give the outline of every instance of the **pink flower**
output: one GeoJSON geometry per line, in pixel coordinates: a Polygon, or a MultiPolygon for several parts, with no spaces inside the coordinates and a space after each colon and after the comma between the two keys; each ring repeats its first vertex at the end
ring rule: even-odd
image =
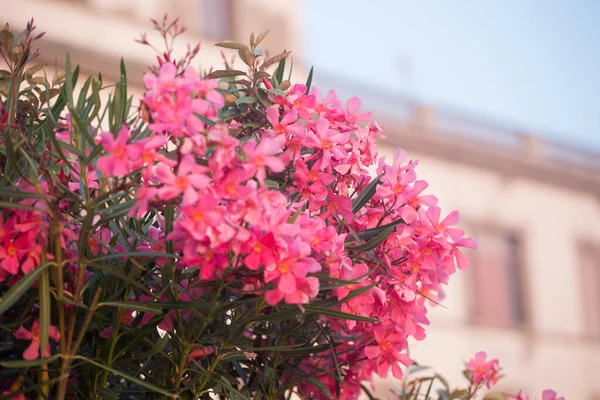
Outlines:
{"type": "Polygon", "coordinates": [[[205,189],[210,183],[210,179],[204,172],[204,168],[196,164],[194,157],[188,154],[181,161],[178,166],[176,175],[167,164],[162,163],[157,166],[155,170],[155,174],[158,181],[164,185],[158,191],[158,197],[162,200],[169,200],[183,194],[183,204],[186,205],[196,202],[198,198],[197,190],[205,189]]]}
{"type": "MultiPolygon", "coordinates": [[[[25,340],[32,342],[22,355],[25,360],[33,360],[38,358],[40,354],[40,324],[39,319],[36,319],[33,324],[30,332],[22,326],[15,332],[15,335],[18,340],[25,340]]],[[[51,325],[49,329],[49,338],[57,342],[60,340],[60,334],[57,327],[51,325]]],[[[43,353],[43,357],[46,358],[50,356],[50,346],[48,345],[43,353]]]]}
{"type": "Polygon", "coordinates": [[[293,243],[288,245],[286,250],[274,264],[266,266],[265,275],[265,284],[277,279],[277,289],[286,295],[296,291],[296,282],[295,277],[304,278],[309,273],[321,271],[321,265],[312,258],[307,257],[311,251],[308,244],[296,239],[293,243]]]}
{"type": "Polygon", "coordinates": [[[565,400],[564,397],[557,397],[557,393],[555,391],[547,389],[548,390],[544,390],[542,394],[542,400],[565,400]]]}
{"type": "Polygon", "coordinates": [[[296,109],[293,109],[286,114],[279,120],[279,105],[273,105],[267,109],[267,118],[273,129],[274,136],[283,146],[287,141],[289,134],[303,134],[305,130],[303,126],[296,123],[298,119],[298,113],[296,109]]]}
{"type": "Polygon", "coordinates": [[[402,379],[403,374],[398,362],[410,367],[412,363],[408,355],[399,353],[406,347],[406,339],[400,334],[395,332],[393,328],[379,325],[372,329],[372,333],[377,344],[365,347],[364,352],[368,359],[374,360],[376,364],[378,373],[382,378],[386,378],[391,365],[393,376],[398,379],[402,379]]]}
{"type": "Polygon", "coordinates": [[[316,132],[308,131],[306,137],[309,144],[317,148],[322,150],[320,169],[327,169],[331,164],[332,157],[335,160],[340,160],[346,157],[347,154],[342,145],[348,143],[349,139],[349,134],[346,132],[340,132],[330,129],[330,124],[327,119],[321,118],[316,122],[316,132]]]}
{"type": "Polygon", "coordinates": [[[466,368],[473,373],[472,382],[473,385],[477,385],[483,381],[489,389],[497,381],[499,374],[499,362],[496,358],[489,361],[485,361],[487,356],[485,352],[478,352],[473,359],[470,360],[466,368]]]}
{"type": "Polygon", "coordinates": [[[105,149],[109,154],[108,156],[100,157],[97,162],[97,166],[100,171],[108,175],[117,177],[126,175],[131,172],[131,161],[136,160],[139,156],[139,147],[135,145],[126,145],[130,135],[128,128],[124,125],[119,132],[116,141],[111,132],[105,132],[101,134],[101,141],[105,149]]]}
{"type": "Polygon", "coordinates": [[[516,395],[518,396],[509,396],[507,400],[529,400],[529,397],[525,395],[522,391],[518,391],[520,392],[516,395]]]}
{"type": "Polygon", "coordinates": [[[243,150],[246,155],[248,169],[255,174],[259,182],[263,185],[266,177],[266,167],[270,168],[273,172],[281,172],[285,167],[280,157],[274,155],[281,152],[281,148],[276,140],[268,138],[263,138],[262,142],[250,141],[244,146],[243,150]]]}
{"type": "Polygon", "coordinates": [[[14,275],[18,273],[20,265],[20,257],[27,252],[26,245],[28,244],[19,239],[24,239],[25,239],[25,236],[20,236],[18,239],[14,240],[9,236],[5,236],[0,247],[0,267],[7,272],[14,275]]]}
{"type": "Polygon", "coordinates": [[[347,104],[346,119],[349,124],[354,125],[357,121],[361,121],[368,120],[371,116],[373,112],[357,113],[360,108],[363,102],[357,97],[353,97],[347,100],[347,104]]]}

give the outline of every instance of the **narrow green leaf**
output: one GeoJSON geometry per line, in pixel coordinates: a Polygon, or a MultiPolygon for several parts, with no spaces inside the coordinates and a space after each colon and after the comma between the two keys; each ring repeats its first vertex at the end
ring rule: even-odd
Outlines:
{"type": "Polygon", "coordinates": [[[203,122],[207,125],[212,127],[216,125],[216,122],[202,115],[195,113],[194,115],[203,122]]]}
{"type": "Polygon", "coordinates": [[[235,104],[239,105],[242,104],[252,104],[257,102],[259,100],[255,97],[251,96],[243,96],[245,97],[241,97],[236,100],[235,99],[235,104]]]}
{"type": "Polygon", "coordinates": [[[356,246],[346,247],[347,251],[362,252],[369,251],[376,248],[386,241],[389,236],[396,230],[395,225],[384,230],[376,236],[371,239],[365,243],[356,246]]]}
{"type": "Polygon", "coordinates": [[[309,72],[306,84],[306,90],[305,94],[307,95],[309,94],[312,83],[313,77],[313,68],[315,67],[311,67],[309,72]]]}
{"type": "Polygon", "coordinates": [[[88,261],[92,263],[109,260],[122,258],[143,257],[161,257],[172,258],[172,259],[176,258],[175,255],[166,253],[156,252],[128,252],[124,253],[116,253],[98,257],[88,261]]]}
{"type": "Polygon", "coordinates": [[[246,73],[242,71],[238,70],[218,70],[212,72],[204,77],[206,79],[214,79],[230,77],[235,77],[241,75],[246,75],[246,73]]]}
{"type": "Polygon", "coordinates": [[[163,309],[162,307],[158,306],[154,303],[149,302],[145,303],[135,302],[128,302],[111,301],[107,302],[102,302],[98,304],[98,308],[103,307],[121,307],[127,309],[132,309],[137,311],[146,312],[157,314],[161,314],[163,309]]]}
{"type": "Polygon", "coordinates": [[[258,35],[255,42],[255,46],[258,46],[264,39],[268,34],[271,31],[267,30],[258,35]]]}
{"type": "Polygon", "coordinates": [[[406,224],[404,220],[400,218],[397,220],[385,225],[380,226],[375,228],[368,229],[361,231],[355,233],[360,239],[367,240],[371,238],[376,236],[382,232],[399,224],[406,224]]]}
{"type": "MultiPolygon", "coordinates": [[[[261,71],[276,63],[279,63],[287,57],[291,52],[287,51],[284,51],[284,52],[269,59],[264,62],[263,63],[259,68],[261,71]]],[[[280,75],[283,76],[283,70],[280,75]]],[[[278,84],[282,82],[280,81],[279,80],[278,84]]]]}
{"type": "Polygon", "coordinates": [[[105,370],[113,374],[121,377],[140,386],[157,393],[159,393],[169,398],[179,399],[180,397],[176,394],[168,392],[170,391],[165,390],[137,377],[127,374],[123,372],[107,366],[85,357],[81,356],[75,356],[74,358],[82,360],[88,363],[105,370]]]}
{"type": "Polygon", "coordinates": [[[11,306],[19,300],[24,293],[38,278],[49,266],[53,265],[53,263],[46,263],[38,267],[28,274],[19,280],[15,285],[10,288],[0,300],[0,315],[7,311],[11,306]]]}
{"type": "Polygon", "coordinates": [[[376,188],[378,184],[383,183],[380,179],[383,174],[382,174],[370,182],[358,196],[354,199],[352,207],[352,212],[355,214],[374,196],[376,192],[376,188]]]}
{"type": "Polygon", "coordinates": [[[239,43],[234,42],[227,40],[219,42],[215,44],[215,46],[220,47],[231,49],[241,50],[244,49],[249,49],[246,45],[239,43]]]}
{"type": "Polygon", "coordinates": [[[316,313],[322,315],[339,318],[347,320],[352,320],[366,322],[377,322],[377,319],[365,317],[344,312],[328,308],[318,307],[309,304],[305,306],[306,312],[316,313]]]}
{"type": "Polygon", "coordinates": [[[4,361],[0,362],[0,365],[6,368],[11,368],[20,369],[33,367],[40,366],[46,364],[50,364],[59,359],[60,354],[56,354],[48,358],[44,358],[33,360],[18,360],[4,361]]]}

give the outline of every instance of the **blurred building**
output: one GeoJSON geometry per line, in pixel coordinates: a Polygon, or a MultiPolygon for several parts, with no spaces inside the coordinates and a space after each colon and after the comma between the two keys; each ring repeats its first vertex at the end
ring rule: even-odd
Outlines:
{"type": "MultiPolygon", "coordinates": [[[[420,178],[430,182],[430,191],[439,197],[444,210],[461,210],[463,225],[479,244],[479,250],[471,254],[472,268],[453,277],[444,306],[432,308],[427,340],[414,345],[412,354],[421,364],[434,366],[452,382],[463,382],[460,370],[466,360],[477,351],[484,350],[491,356],[499,358],[507,376],[498,388],[514,392],[522,388],[534,397],[550,386],[570,400],[600,400],[600,264],[600,154],[552,142],[533,134],[516,130],[503,124],[433,108],[398,97],[388,95],[317,73],[315,80],[321,87],[334,87],[342,97],[358,95],[386,129],[387,141],[382,144],[381,153],[391,156],[395,147],[404,147],[412,158],[422,161],[417,169],[420,178]]],[[[141,92],[141,75],[154,58],[153,52],[132,40],[151,29],[148,18],[160,18],[166,11],[172,16],[178,15],[190,30],[181,42],[202,42],[201,60],[203,68],[222,65],[220,51],[212,46],[216,40],[227,39],[246,42],[249,34],[271,28],[271,33],[263,46],[275,52],[291,48],[295,57],[295,74],[301,75],[307,70],[302,65],[302,40],[299,27],[300,0],[273,1],[264,0],[130,0],[0,0],[3,17],[15,27],[20,27],[33,16],[39,29],[48,33],[40,43],[45,63],[63,68],[66,48],[85,73],[101,71],[106,80],[118,80],[118,63],[121,56],[126,57],[130,81],[141,92]]],[[[379,384],[378,398],[392,398],[389,391],[398,382],[387,381],[379,384]]]]}

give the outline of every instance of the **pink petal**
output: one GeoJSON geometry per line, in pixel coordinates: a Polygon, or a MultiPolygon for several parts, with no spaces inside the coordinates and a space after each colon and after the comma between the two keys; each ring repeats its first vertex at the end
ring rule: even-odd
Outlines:
{"type": "Polygon", "coordinates": [[[33,340],[28,348],[24,351],[23,356],[24,360],[34,360],[38,358],[39,356],[39,348],[40,344],[39,340],[33,340]]]}
{"type": "Polygon", "coordinates": [[[277,304],[283,299],[284,293],[276,289],[272,290],[266,291],[265,298],[268,304],[272,305],[276,305],[277,304]]]}
{"type": "Polygon", "coordinates": [[[360,108],[362,104],[361,100],[357,97],[353,97],[349,99],[348,98],[347,106],[347,110],[348,114],[354,114],[360,108]]]}
{"type": "Polygon", "coordinates": [[[296,281],[294,277],[291,273],[286,273],[281,275],[281,277],[278,284],[278,289],[282,292],[286,294],[288,294],[293,293],[296,289],[296,281]]]}
{"type": "Polygon", "coordinates": [[[279,122],[279,105],[276,104],[267,108],[267,119],[269,122],[274,128],[279,122]]]}
{"type": "Polygon", "coordinates": [[[55,341],[56,342],[58,342],[60,339],[60,333],[57,327],[51,325],[49,329],[49,337],[55,341]]]}
{"type": "Polygon", "coordinates": [[[15,332],[15,337],[19,340],[31,340],[33,339],[33,335],[26,329],[22,326],[15,332]]]}
{"type": "Polygon", "coordinates": [[[366,346],[364,350],[366,356],[370,359],[372,359],[378,357],[381,353],[381,348],[378,346],[366,346]]]}
{"type": "Polygon", "coordinates": [[[157,165],[155,169],[155,173],[157,180],[161,182],[162,183],[169,183],[175,180],[175,176],[170,167],[165,164],[161,163],[162,164],[157,165]]]}

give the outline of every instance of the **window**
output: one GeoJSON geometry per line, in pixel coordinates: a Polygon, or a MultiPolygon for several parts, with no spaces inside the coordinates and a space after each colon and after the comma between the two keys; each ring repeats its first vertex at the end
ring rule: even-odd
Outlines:
{"type": "Polygon", "coordinates": [[[470,273],[471,277],[470,316],[473,323],[490,326],[507,327],[518,327],[524,325],[526,321],[526,316],[524,304],[522,259],[521,255],[522,245],[519,235],[512,231],[493,227],[482,226],[475,229],[473,236],[478,245],[478,250],[472,253],[473,263],[470,273]]]}
{"type": "Polygon", "coordinates": [[[594,244],[587,242],[583,242],[578,245],[579,259],[581,270],[583,303],[585,336],[600,338],[600,244],[594,244]]]}

